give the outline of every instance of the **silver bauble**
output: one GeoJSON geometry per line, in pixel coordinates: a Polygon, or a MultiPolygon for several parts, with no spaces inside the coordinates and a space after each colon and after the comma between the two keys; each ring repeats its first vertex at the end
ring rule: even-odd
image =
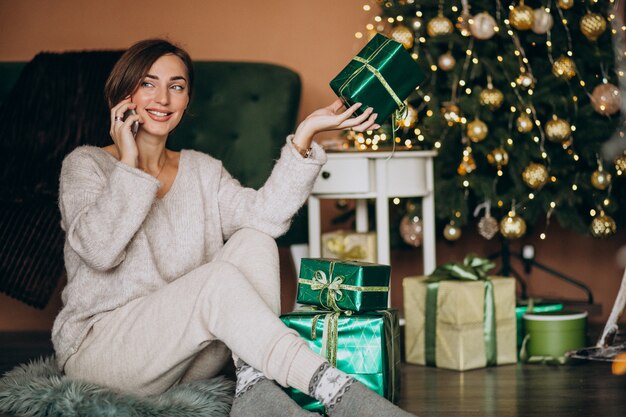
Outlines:
{"type": "Polygon", "coordinates": [[[532,28],[531,28],[534,33],[540,34],[544,34],[551,30],[553,26],[554,22],[552,15],[543,8],[538,8],[533,11],[534,17],[532,28]]]}
{"type": "Polygon", "coordinates": [[[423,238],[423,227],[421,219],[417,216],[406,215],[401,219],[400,226],[400,234],[404,242],[412,246],[417,247],[421,246],[423,238]]]}
{"type": "Polygon", "coordinates": [[[591,101],[592,106],[596,112],[606,116],[614,114],[620,110],[621,100],[621,96],[619,88],[610,83],[604,83],[596,86],[592,92],[591,101]]]}
{"type": "Polygon", "coordinates": [[[482,12],[472,17],[470,21],[470,31],[473,36],[477,39],[482,40],[486,40],[491,38],[495,33],[495,28],[497,24],[495,20],[488,12],[482,12]]]}

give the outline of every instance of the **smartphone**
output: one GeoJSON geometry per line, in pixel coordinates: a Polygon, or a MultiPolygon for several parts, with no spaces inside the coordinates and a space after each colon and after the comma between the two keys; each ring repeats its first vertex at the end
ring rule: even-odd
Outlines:
{"type": "MultiPolygon", "coordinates": [[[[136,121],[131,125],[131,131],[134,137],[137,133],[139,128],[139,123],[140,122],[136,121]]],[[[123,116],[123,120],[126,120],[129,116],[138,114],[137,113],[134,109],[128,109],[124,114],[123,116]]]]}

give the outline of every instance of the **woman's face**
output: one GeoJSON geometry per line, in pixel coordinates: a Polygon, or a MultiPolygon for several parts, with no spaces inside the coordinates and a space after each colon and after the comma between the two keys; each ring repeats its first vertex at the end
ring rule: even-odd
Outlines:
{"type": "Polygon", "coordinates": [[[189,102],[187,71],[183,61],[175,55],[169,54],[162,56],[155,61],[136,91],[132,94],[131,99],[137,106],[136,111],[143,118],[142,130],[151,135],[165,137],[178,125],[189,102]]]}

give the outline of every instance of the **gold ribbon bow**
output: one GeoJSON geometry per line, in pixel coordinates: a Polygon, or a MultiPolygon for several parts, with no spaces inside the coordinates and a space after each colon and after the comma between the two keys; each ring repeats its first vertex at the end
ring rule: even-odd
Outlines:
{"type": "Polygon", "coordinates": [[[321,270],[317,270],[314,272],[313,281],[310,285],[313,290],[320,290],[320,303],[323,307],[328,308],[334,311],[342,311],[337,305],[337,301],[339,301],[343,298],[342,285],[345,278],[343,275],[333,276],[333,271],[332,267],[330,273],[331,275],[329,280],[325,272],[321,270]],[[322,294],[325,289],[327,289],[326,305],[324,304],[321,298],[322,294]]]}

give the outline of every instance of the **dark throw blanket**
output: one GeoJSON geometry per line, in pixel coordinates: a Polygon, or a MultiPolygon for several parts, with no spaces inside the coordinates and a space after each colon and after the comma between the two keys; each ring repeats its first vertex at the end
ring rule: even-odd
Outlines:
{"type": "Polygon", "coordinates": [[[110,144],[108,110],[103,95],[103,89],[107,76],[120,55],[120,51],[98,51],[96,52],[40,53],[24,68],[17,82],[0,108],[0,291],[37,308],[44,308],[63,273],[63,235],[58,207],[58,180],[63,158],[77,146],[85,144],[100,146],[110,144]]]}

